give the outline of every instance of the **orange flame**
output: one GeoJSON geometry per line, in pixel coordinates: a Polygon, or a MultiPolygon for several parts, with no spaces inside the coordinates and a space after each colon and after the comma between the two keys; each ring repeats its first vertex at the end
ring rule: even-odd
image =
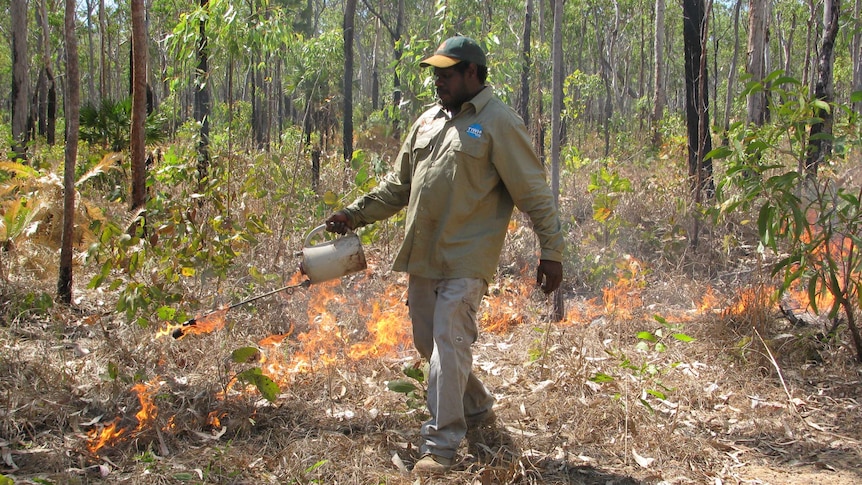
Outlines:
{"type": "MultiPolygon", "coordinates": [[[[499,288],[494,288],[482,303],[482,313],[479,318],[479,322],[484,331],[499,333],[504,333],[513,327],[523,323],[525,316],[519,309],[523,306],[522,299],[532,291],[527,278],[519,278],[511,282],[511,286],[503,283],[499,288]]],[[[526,267],[523,272],[526,273],[526,267]]]]}
{"type": "Polygon", "coordinates": [[[207,417],[208,424],[213,428],[221,428],[221,418],[226,417],[227,413],[218,410],[214,410],[209,413],[207,417]]]}
{"type": "MultiPolygon", "coordinates": [[[[95,455],[105,446],[117,443],[126,433],[127,429],[118,427],[121,417],[117,417],[100,431],[93,429],[88,432],[88,442],[87,447],[89,451],[95,455]]],[[[148,389],[146,384],[138,383],[131,388],[137,395],[141,408],[136,414],[135,417],[138,423],[132,433],[139,433],[148,425],[153,421],[157,413],[157,409],[152,400],[152,393],[148,389]]],[[[150,385],[156,380],[154,378],[150,385]]]]}
{"type": "Polygon", "coordinates": [[[371,338],[369,342],[361,342],[351,345],[347,355],[352,359],[357,360],[363,358],[385,355],[393,352],[410,340],[410,326],[405,324],[407,320],[407,309],[391,291],[388,294],[388,301],[383,302],[375,301],[372,305],[372,311],[366,327],[371,338]]]}
{"type": "Polygon", "coordinates": [[[138,422],[138,425],[134,432],[140,432],[145,426],[155,419],[157,412],[157,408],[153,402],[151,393],[148,390],[146,385],[142,383],[139,383],[132,387],[132,389],[137,395],[141,408],[136,414],[135,416],[138,422]]]}
{"type": "Polygon", "coordinates": [[[122,437],[126,431],[125,429],[118,429],[118,424],[120,419],[119,417],[101,430],[101,432],[96,429],[93,429],[88,432],[88,439],[87,448],[92,454],[96,455],[98,451],[107,445],[112,444],[119,440],[122,437]]]}
{"type": "Polygon", "coordinates": [[[606,313],[623,318],[631,318],[632,310],[643,306],[641,291],[645,284],[641,262],[626,254],[623,261],[619,263],[617,273],[618,279],[613,288],[603,288],[603,300],[606,313]]]}

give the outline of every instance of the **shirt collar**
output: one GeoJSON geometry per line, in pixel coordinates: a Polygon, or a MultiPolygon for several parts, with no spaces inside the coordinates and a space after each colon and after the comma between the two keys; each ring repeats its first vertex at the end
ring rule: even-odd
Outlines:
{"type": "MultiPolygon", "coordinates": [[[[491,86],[485,85],[483,89],[478,92],[473,98],[465,102],[462,106],[461,112],[464,112],[467,105],[472,105],[476,113],[482,112],[481,111],[493,97],[491,86]]],[[[438,102],[437,107],[438,110],[435,117],[443,116],[448,118],[448,114],[438,102]]]]}

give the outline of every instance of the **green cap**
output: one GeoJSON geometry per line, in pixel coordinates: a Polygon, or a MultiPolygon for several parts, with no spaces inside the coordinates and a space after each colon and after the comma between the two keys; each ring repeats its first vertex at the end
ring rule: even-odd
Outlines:
{"type": "Polygon", "coordinates": [[[453,66],[459,62],[464,61],[482,66],[486,66],[486,57],[484,52],[480,46],[472,39],[464,36],[454,36],[444,41],[437,49],[433,55],[421,61],[420,65],[422,68],[431,66],[441,68],[447,68],[453,66]]]}

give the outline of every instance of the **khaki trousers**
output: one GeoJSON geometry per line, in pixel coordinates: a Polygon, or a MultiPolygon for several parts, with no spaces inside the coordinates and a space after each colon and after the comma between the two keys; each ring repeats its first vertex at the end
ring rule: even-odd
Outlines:
{"type": "Polygon", "coordinates": [[[477,312],[488,285],[483,279],[466,278],[454,279],[431,279],[410,275],[408,290],[409,313],[412,321],[414,344],[421,356],[430,362],[427,405],[431,418],[421,426],[421,441],[420,452],[452,458],[467,432],[465,416],[479,415],[493,408],[494,398],[472,371],[472,345],[478,337],[477,312]]]}

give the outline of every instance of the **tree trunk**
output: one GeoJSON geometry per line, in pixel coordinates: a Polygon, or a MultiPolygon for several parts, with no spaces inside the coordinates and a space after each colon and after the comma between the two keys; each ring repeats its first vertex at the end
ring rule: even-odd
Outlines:
{"type": "Polygon", "coordinates": [[[108,61],[107,42],[108,30],[106,16],[105,0],[99,0],[99,29],[100,33],[99,37],[100,45],[100,67],[99,90],[99,101],[106,99],[111,99],[110,90],[110,71],[108,68],[108,61]]]}
{"type": "Polygon", "coordinates": [[[658,147],[661,143],[661,138],[660,123],[662,119],[665,106],[667,101],[665,87],[664,76],[665,62],[664,64],[665,10],[665,0],[655,0],[654,39],[654,64],[653,109],[651,114],[652,136],[652,140],[653,146],[658,147]]]}
{"type": "MultiPolygon", "coordinates": [[[[815,98],[830,104],[833,100],[833,68],[834,60],[833,55],[835,41],[839,27],[840,0],[825,0],[823,15],[823,32],[821,40],[817,65],[818,69],[817,79],[814,91],[815,98]]],[[[812,124],[809,131],[809,144],[805,166],[806,175],[810,178],[816,178],[819,166],[824,161],[831,155],[832,147],[831,135],[832,137],[833,116],[832,111],[815,108],[814,113],[815,118],[821,120],[812,124]]]]}
{"type": "Polygon", "coordinates": [[[730,125],[730,117],[732,104],[736,96],[736,92],[733,88],[736,84],[736,76],[739,53],[739,19],[742,0],[736,0],[734,8],[733,18],[734,26],[733,30],[734,46],[731,62],[728,72],[727,83],[727,88],[724,111],[723,135],[724,139],[723,144],[727,146],[728,142],[727,138],[730,125]]]}
{"type": "Polygon", "coordinates": [[[353,101],[352,97],[353,89],[353,70],[354,62],[353,49],[356,0],[346,0],[345,4],[343,24],[344,62],[343,95],[344,95],[343,130],[343,159],[348,162],[352,159],[353,151],[353,101]]]}
{"type": "Polygon", "coordinates": [[[145,11],[144,0],[131,0],[132,42],[132,105],[130,143],[132,182],[131,211],[144,207],[146,200],[146,161],[145,124],[147,109],[147,38],[145,22],[145,11]]]}
{"type": "Polygon", "coordinates": [[[11,0],[10,11],[10,20],[12,32],[12,89],[11,93],[12,109],[12,141],[11,148],[14,159],[21,160],[26,159],[26,145],[28,140],[29,100],[29,73],[27,39],[27,0],[11,0]]]}
{"type": "Polygon", "coordinates": [[[531,61],[530,53],[531,49],[531,36],[533,9],[533,0],[526,0],[525,15],[522,45],[521,62],[520,93],[518,107],[518,111],[526,126],[529,126],[529,103],[530,99],[529,92],[531,61]]]}
{"type": "MultiPolygon", "coordinates": [[[[197,166],[199,187],[202,187],[208,174],[210,159],[209,151],[210,117],[210,94],[208,60],[208,39],[206,29],[206,16],[199,21],[199,35],[197,49],[198,64],[196,71],[196,86],[194,104],[194,116],[199,125],[199,139],[197,149],[197,166]]],[[[209,12],[209,0],[200,0],[200,7],[204,12],[209,12]]]]}
{"type": "MultiPolygon", "coordinates": [[[[686,104],[686,117],[688,137],[688,173],[691,183],[692,201],[696,204],[701,204],[705,194],[708,199],[714,194],[711,161],[705,161],[704,156],[712,149],[709,129],[708,98],[706,91],[708,84],[707,61],[706,63],[707,21],[703,0],[683,0],[684,25],[686,104]]],[[[699,231],[699,221],[696,216],[690,244],[694,247],[698,245],[699,231]]]]}
{"type": "Polygon", "coordinates": [[[75,31],[76,9],[76,0],[66,0],[65,11],[64,31],[66,52],[66,103],[65,110],[67,122],[64,167],[64,200],[60,258],[57,289],[58,300],[66,305],[71,304],[73,275],[72,270],[74,217],[75,213],[75,168],[77,155],[79,131],[80,81],[77,40],[75,31]]]}
{"type": "MultiPolygon", "coordinates": [[[[552,48],[552,110],[551,133],[552,138],[551,145],[551,188],[557,207],[559,207],[560,173],[561,141],[561,115],[563,104],[563,68],[562,35],[563,6],[564,0],[554,0],[554,22],[552,48]]],[[[550,321],[561,321],[565,315],[562,289],[558,288],[554,293],[553,300],[553,313],[550,317],[550,321]]]]}
{"type": "Polygon", "coordinates": [[[380,62],[379,57],[382,32],[382,19],[378,18],[374,20],[374,36],[371,56],[372,60],[371,71],[371,83],[370,90],[372,111],[377,111],[380,107],[380,79],[379,66],[380,62]]]}
{"type": "Polygon", "coordinates": [[[94,81],[95,73],[94,64],[95,60],[93,40],[93,34],[92,17],[93,9],[92,0],[86,0],[87,45],[88,49],[88,54],[87,65],[88,71],[87,82],[88,94],[87,99],[89,104],[94,105],[98,105],[95,101],[95,90],[94,81]]]}
{"type": "MultiPolygon", "coordinates": [[[[747,73],[751,76],[751,80],[755,82],[762,82],[766,75],[766,58],[769,12],[770,0],[749,0],[748,58],[746,67],[747,73]]],[[[759,90],[753,90],[747,97],[747,121],[756,126],[762,126],[767,118],[767,86],[759,90]]]]}
{"type": "Polygon", "coordinates": [[[40,71],[37,92],[38,101],[34,107],[38,124],[38,134],[46,138],[46,142],[50,145],[54,145],[56,128],[56,88],[54,75],[51,67],[50,46],[50,29],[47,12],[47,0],[41,0],[38,12],[39,21],[42,32],[42,67],[40,71]]]}
{"type": "Polygon", "coordinates": [[[816,40],[816,22],[817,0],[808,0],[809,11],[809,15],[807,23],[806,44],[806,52],[802,76],[801,78],[802,82],[809,86],[809,95],[813,95],[813,89],[815,84],[811,66],[813,57],[812,52],[815,48],[816,40]]]}
{"type": "MultiPolygon", "coordinates": [[[[545,150],[545,131],[544,108],[544,101],[543,96],[537,96],[534,126],[534,144],[544,165],[546,159],[545,150]]],[[[538,1],[538,25],[539,43],[544,44],[546,40],[545,15],[545,1],[538,1]]],[[[539,92],[542,92],[544,88],[544,82],[543,71],[537,63],[534,63],[534,82],[539,92]]]]}
{"type": "MultiPolygon", "coordinates": [[[[851,56],[853,67],[853,86],[852,91],[857,93],[862,92],[862,29],[858,28],[853,37],[851,52],[851,56]]],[[[862,14],[862,0],[856,0],[854,11],[854,18],[858,20],[862,14]]],[[[860,100],[853,103],[853,110],[860,116],[862,116],[862,95],[856,95],[860,96],[860,100]]]]}

